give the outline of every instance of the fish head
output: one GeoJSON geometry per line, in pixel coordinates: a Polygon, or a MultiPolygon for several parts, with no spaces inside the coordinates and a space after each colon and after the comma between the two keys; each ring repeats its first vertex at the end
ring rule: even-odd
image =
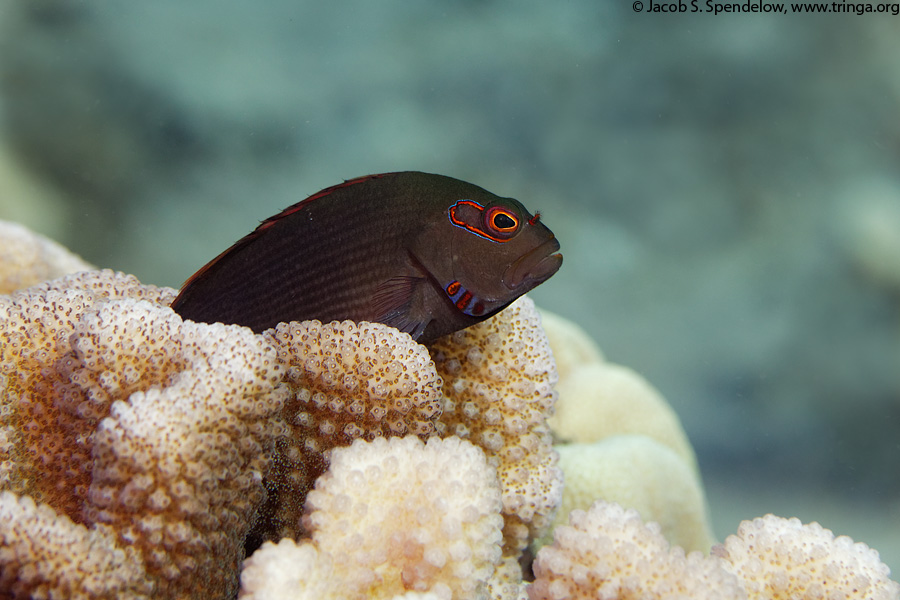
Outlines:
{"type": "Polygon", "coordinates": [[[552,232],[540,219],[540,214],[531,214],[518,200],[491,195],[487,197],[458,199],[447,207],[445,228],[449,239],[441,259],[444,264],[437,268],[449,274],[437,277],[447,295],[461,312],[474,317],[489,316],[551,277],[561,266],[562,256],[559,252],[560,244],[552,232]]]}

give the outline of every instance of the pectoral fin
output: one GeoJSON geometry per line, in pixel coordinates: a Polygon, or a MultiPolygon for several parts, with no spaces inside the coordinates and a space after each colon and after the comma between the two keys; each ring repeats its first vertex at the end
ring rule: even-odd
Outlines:
{"type": "Polygon", "coordinates": [[[410,334],[414,339],[418,339],[433,318],[424,308],[422,295],[428,283],[424,278],[411,276],[398,276],[386,280],[377,287],[372,298],[372,305],[375,316],[374,320],[388,325],[410,334]]]}

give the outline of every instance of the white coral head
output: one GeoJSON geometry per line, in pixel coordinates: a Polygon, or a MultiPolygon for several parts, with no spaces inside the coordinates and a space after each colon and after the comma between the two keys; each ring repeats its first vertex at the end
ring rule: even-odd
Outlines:
{"type": "Polygon", "coordinates": [[[432,590],[440,582],[453,597],[469,597],[478,591],[478,583],[489,577],[500,558],[501,525],[499,484],[494,469],[488,465],[483,452],[474,445],[454,437],[444,439],[432,438],[425,443],[413,435],[403,438],[380,438],[368,443],[359,439],[349,446],[332,450],[330,468],[308,496],[306,520],[320,549],[334,556],[342,556],[355,565],[356,577],[375,583],[383,590],[396,586],[396,592],[432,590]]]}
{"type": "Polygon", "coordinates": [[[598,500],[588,511],[576,510],[570,513],[570,525],[556,527],[554,544],[541,548],[534,563],[535,581],[528,589],[529,600],[593,600],[598,598],[621,600],[655,599],[742,600],[745,596],[736,579],[713,560],[696,552],[686,555],[681,548],[670,549],[655,523],[644,524],[636,511],[598,500]]]}
{"type": "Polygon", "coordinates": [[[896,600],[900,595],[900,584],[891,580],[889,568],[881,562],[878,552],[845,536],[835,537],[831,531],[814,522],[804,525],[798,518],[782,518],[770,514],[750,521],[743,521],[736,534],[728,537],[723,544],[714,547],[712,553],[719,558],[726,569],[737,575],[747,590],[750,599],[787,600],[795,598],[857,600],[896,600]]]}
{"type": "Polygon", "coordinates": [[[496,473],[478,447],[457,438],[430,438],[425,444],[417,436],[377,438],[371,442],[356,440],[351,446],[332,449],[330,467],[307,496],[305,526],[312,531],[312,539],[299,547],[292,542],[263,545],[244,565],[242,598],[276,600],[308,598],[432,598],[442,600],[484,598],[487,582],[501,558],[502,526],[500,488],[496,473]],[[324,589],[309,590],[327,580],[331,582],[324,589]],[[278,578],[265,574],[278,571],[278,578]]]}

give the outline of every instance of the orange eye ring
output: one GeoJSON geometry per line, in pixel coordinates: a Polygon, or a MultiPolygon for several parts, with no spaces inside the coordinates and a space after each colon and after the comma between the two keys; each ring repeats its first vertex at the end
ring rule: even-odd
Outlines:
{"type": "Polygon", "coordinates": [[[487,209],[484,214],[484,221],[486,229],[495,235],[505,237],[510,236],[516,232],[520,223],[519,217],[511,211],[501,206],[494,206],[487,209]]]}

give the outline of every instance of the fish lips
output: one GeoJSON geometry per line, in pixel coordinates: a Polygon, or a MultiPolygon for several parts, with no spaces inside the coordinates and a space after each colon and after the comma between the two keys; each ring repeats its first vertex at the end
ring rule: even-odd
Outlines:
{"type": "Polygon", "coordinates": [[[517,290],[524,287],[523,293],[533,288],[550,278],[561,267],[563,255],[557,252],[561,246],[555,236],[551,238],[520,257],[507,268],[502,277],[503,284],[510,290],[517,290]]]}

